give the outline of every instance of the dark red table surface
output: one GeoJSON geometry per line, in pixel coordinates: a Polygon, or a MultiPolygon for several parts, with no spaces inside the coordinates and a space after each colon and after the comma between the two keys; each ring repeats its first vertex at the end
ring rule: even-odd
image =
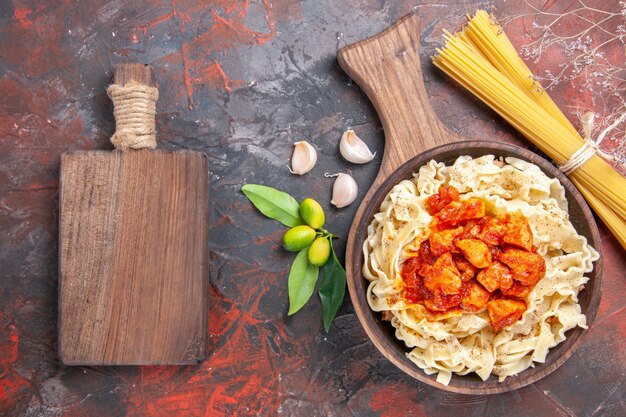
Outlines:
{"type": "MultiPolygon", "coordinates": [[[[597,317],[577,352],[557,371],[530,386],[502,395],[472,397],[447,393],[412,380],[383,358],[364,334],[347,295],[329,334],[323,332],[320,303],[315,296],[296,316],[287,317],[287,277],[292,256],[278,244],[284,228],[258,214],[239,191],[243,183],[261,183],[284,189],[299,199],[312,195],[327,209],[328,229],[345,237],[358,204],[337,211],[329,205],[332,180],[323,177],[325,172],[351,172],[360,186],[358,203],[376,176],[385,139],[378,118],[364,93],[337,67],[336,50],[378,32],[415,7],[422,17],[422,64],[433,107],[449,128],[468,137],[510,142],[533,148],[494,113],[433,68],[428,57],[441,45],[442,28],[458,29],[466,14],[489,3],[477,0],[424,2],[364,0],[335,1],[260,0],[168,1],[10,1],[0,4],[0,342],[0,414],[10,416],[248,416],[258,415],[303,416],[622,416],[626,414],[626,368],[624,288],[625,252],[601,224],[605,268],[603,297],[597,317]],[[211,190],[209,351],[204,364],[182,367],[63,367],[57,358],[57,194],[60,154],[71,149],[111,149],[109,138],[114,129],[111,104],[105,93],[115,63],[136,60],[152,64],[160,90],[157,119],[160,148],[201,150],[209,155],[211,190]],[[364,166],[348,165],[338,154],[338,137],[350,126],[378,153],[375,160],[364,166]],[[309,175],[297,178],[288,172],[293,141],[308,139],[318,150],[318,164],[309,175]]],[[[623,39],[610,40],[625,20],[618,14],[590,32],[590,46],[601,45],[606,62],[599,59],[570,82],[564,78],[550,93],[575,124],[577,111],[593,110],[606,117],[624,95],[617,76],[603,78],[592,72],[603,64],[623,66],[623,39]]],[[[535,16],[531,4],[551,13],[571,12],[552,27],[556,34],[576,33],[609,15],[580,9],[580,2],[496,1],[496,14],[507,22],[505,29],[519,50],[538,38],[555,15],[535,16]]],[[[565,45],[556,44],[530,66],[536,74],[557,73],[574,58],[565,45]]],[[[620,1],[588,0],[586,6],[621,13],[620,1]]],[[[623,133],[608,141],[607,149],[624,147],[623,133]]],[[[339,240],[338,253],[343,257],[346,240],[339,240]]]]}

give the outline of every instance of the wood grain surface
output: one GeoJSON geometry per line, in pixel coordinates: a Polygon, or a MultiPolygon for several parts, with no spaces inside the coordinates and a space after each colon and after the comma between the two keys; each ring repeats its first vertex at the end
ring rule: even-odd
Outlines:
{"type": "MultiPolygon", "coordinates": [[[[380,171],[357,211],[350,230],[346,251],[346,268],[348,287],[355,312],[369,337],[384,356],[409,375],[432,386],[457,393],[479,395],[499,393],[517,389],[532,383],[552,372],[572,355],[584,330],[578,327],[568,333],[568,339],[550,352],[546,363],[521,373],[500,384],[494,376],[484,382],[474,375],[461,377],[454,375],[448,386],[437,383],[435,375],[427,375],[407,358],[408,348],[396,338],[391,324],[382,320],[380,314],[372,311],[367,300],[367,282],[361,273],[363,256],[362,249],[368,226],[383,200],[394,185],[403,180],[411,178],[420,166],[432,159],[451,165],[458,156],[467,155],[474,157],[490,154],[500,157],[514,156],[535,163],[550,177],[558,177],[566,188],[570,209],[570,217],[578,232],[584,235],[595,248],[600,248],[601,242],[594,218],[585,201],[576,188],[554,165],[530,151],[516,146],[483,141],[469,142],[445,128],[432,109],[424,88],[419,57],[419,40],[420,26],[418,14],[413,11],[379,34],[341,49],[337,55],[341,66],[363,89],[376,108],[385,132],[385,146],[380,171]]],[[[601,289],[602,262],[598,260],[586,290],[579,300],[589,324],[593,321],[600,301],[601,289]]]]}
{"type": "Polygon", "coordinates": [[[153,75],[151,67],[149,65],[133,62],[126,62],[116,65],[115,70],[114,79],[115,83],[123,86],[133,81],[143,85],[153,86],[153,75]]]}
{"type": "MultiPolygon", "coordinates": [[[[189,151],[144,151],[87,151],[65,153],[61,161],[59,243],[60,268],[59,287],[59,354],[64,364],[192,364],[204,359],[206,347],[208,224],[208,164],[206,155],[189,151]]],[[[123,85],[133,81],[147,85],[153,84],[151,67],[138,63],[123,63],[115,68],[115,83],[123,85]]]]}
{"type": "Polygon", "coordinates": [[[88,151],[67,153],[63,156],[60,186],[60,217],[59,246],[60,266],[59,289],[59,354],[64,364],[195,364],[205,357],[206,331],[208,184],[208,170],[206,158],[196,152],[146,151],[88,151]]]}

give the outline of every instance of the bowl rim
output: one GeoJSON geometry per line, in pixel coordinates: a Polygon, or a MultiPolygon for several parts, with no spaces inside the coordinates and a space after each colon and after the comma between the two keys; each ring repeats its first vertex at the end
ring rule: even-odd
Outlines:
{"type": "Polygon", "coordinates": [[[362,274],[363,253],[362,248],[367,232],[367,228],[381,203],[392,187],[404,179],[411,178],[412,174],[429,161],[443,155],[452,154],[444,157],[446,162],[451,158],[455,159],[462,155],[469,155],[475,158],[481,155],[504,154],[533,163],[551,178],[557,178],[565,189],[570,214],[573,201],[579,207],[585,224],[589,229],[587,233],[581,233],[600,255],[591,273],[586,274],[590,279],[584,290],[592,291],[586,296],[589,300],[583,310],[587,320],[587,329],[593,322],[599,305],[602,289],[603,260],[601,250],[601,238],[593,215],[588,205],[574,184],[548,160],[525,148],[513,144],[474,140],[450,143],[430,149],[411,158],[395,170],[374,190],[371,198],[365,204],[363,215],[351,227],[352,251],[347,251],[346,264],[350,263],[351,269],[348,278],[348,287],[351,299],[360,323],[376,348],[391,362],[407,374],[420,381],[437,388],[447,391],[464,394],[480,395],[502,393],[517,389],[535,382],[551,373],[564,363],[579,346],[588,330],[577,327],[568,331],[566,339],[548,352],[545,363],[539,363],[500,383],[495,376],[491,375],[488,380],[483,382],[474,374],[460,376],[454,374],[448,386],[436,382],[436,374],[428,375],[408,358],[405,353],[411,350],[394,336],[394,340],[384,334],[382,327],[387,326],[387,331],[394,330],[389,323],[381,320],[380,313],[371,310],[365,296],[369,283],[362,274]],[[404,346],[401,353],[398,345],[404,346]]]}

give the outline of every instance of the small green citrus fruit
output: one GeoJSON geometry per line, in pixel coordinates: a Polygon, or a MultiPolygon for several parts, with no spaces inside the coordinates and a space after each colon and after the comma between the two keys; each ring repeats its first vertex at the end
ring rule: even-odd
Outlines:
{"type": "Polygon", "coordinates": [[[283,245],[286,250],[296,252],[301,250],[308,246],[315,239],[316,233],[314,229],[309,226],[305,225],[299,225],[301,226],[296,226],[286,231],[283,237],[282,241],[283,245]]]}
{"type": "Polygon", "coordinates": [[[323,266],[328,261],[331,251],[330,243],[328,238],[320,236],[314,240],[309,249],[308,254],[308,259],[311,264],[315,266],[323,266]]]}
{"type": "Polygon", "coordinates": [[[311,198],[306,198],[301,204],[299,209],[301,216],[306,223],[314,229],[318,229],[322,228],[325,222],[325,215],[322,207],[318,202],[311,198]]]}

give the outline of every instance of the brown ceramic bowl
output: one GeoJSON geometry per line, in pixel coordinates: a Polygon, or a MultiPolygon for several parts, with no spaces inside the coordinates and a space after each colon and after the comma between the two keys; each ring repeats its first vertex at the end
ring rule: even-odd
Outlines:
{"type": "MultiPolygon", "coordinates": [[[[453,143],[437,147],[418,155],[402,165],[390,175],[374,193],[358,224],[354,224],[352,230],[356,231],[346,255],[346,264],[349,270],[348,283],[351,299],[362,325],[374,344],[385,357],[405,372],[418,380],[444,390],[467,394],[491,394],[514,390],[534,382],[554,371],[570,357],[581,342],[586,330],[577,327],[567,332],[567,339],[549,351],[545,363],[536,365],[499,383],[497,377],[492,376],[485,382],[474,374],[463,376],[453,375],[449,385],[445,386],[436,382],[436,375],[427,375],[405,355],[411,350],[395,337],[394,329],[388,321],[382,320],[381,314],[371,310],[367,302],[366,291],[369,283],[362,274],[363,255],[362,251],[363,243],[367,235],[367,228],[385,197],[394,185],[402,180],[407,179],[423,165],[432,159],[450,165],[461,155],[476,157],[492,154],[498,157],[515,157],[535,164],[551,178],[557,177],[565,189],[568,202],[570,219],[578,233],[586,237],[588,241],[599,252],[602,246],[594,218],[584,199],[573,184],[550,162],[527,150],[510,144],[479,141],[453,143]]],[[[595,264],[588,283],[579,296],[579,303],[587,319],[587,326],[591,325],[596,315],[601,295],[602,257],[595,264]]]]}

